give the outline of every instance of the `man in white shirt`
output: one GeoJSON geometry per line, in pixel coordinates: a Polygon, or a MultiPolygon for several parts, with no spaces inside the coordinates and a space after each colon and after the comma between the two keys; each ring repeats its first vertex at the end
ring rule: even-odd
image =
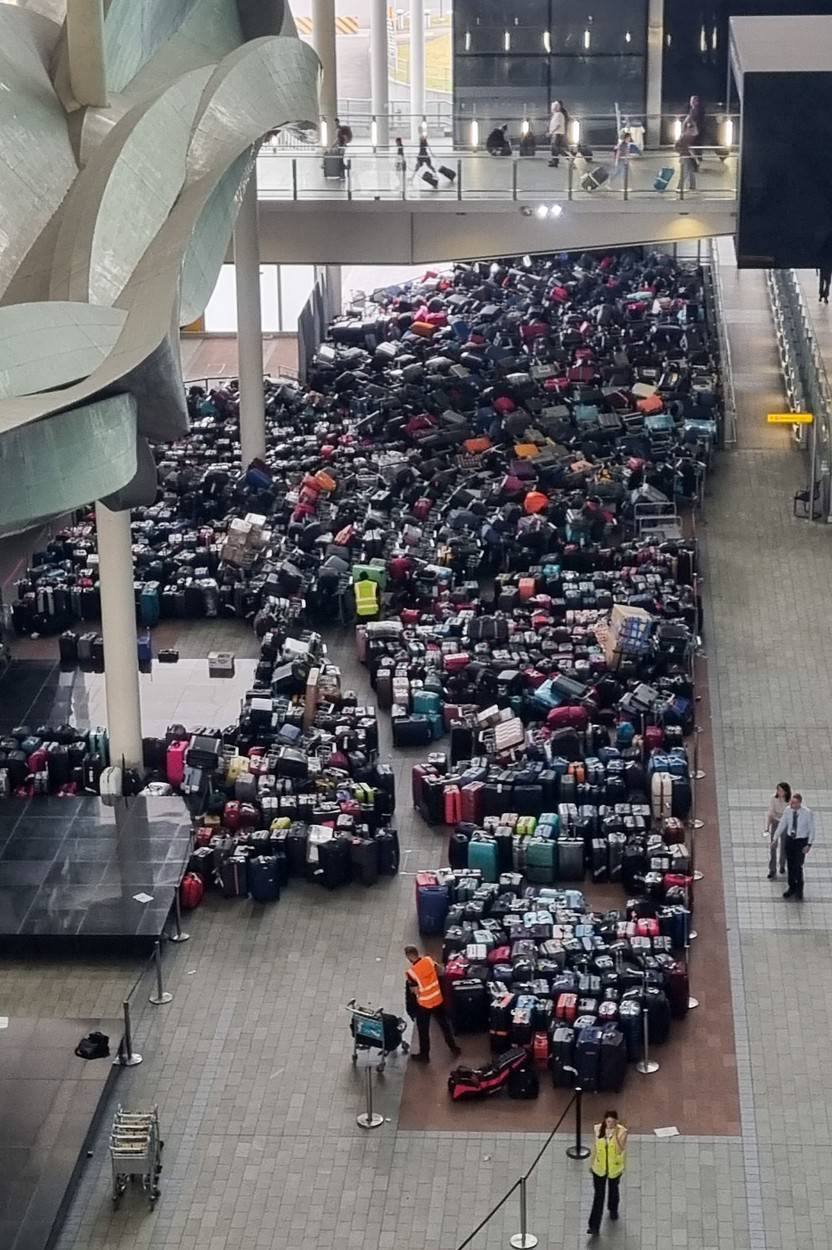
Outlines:
{"type": "Polygon", "coordinates": [[[788,875],[788,888],[782,897],[787,898],[793,897],[803,900],[804,880],[804,861],[815,839],[815,822],[814,813],[807,807],[803,805],[801,793],[794,793],[777,827],[776,836],[784,838],[788,875]]]}

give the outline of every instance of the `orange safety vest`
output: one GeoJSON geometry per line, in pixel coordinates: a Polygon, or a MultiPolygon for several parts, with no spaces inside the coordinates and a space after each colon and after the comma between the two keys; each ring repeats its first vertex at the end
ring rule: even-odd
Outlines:
{"type": "Polygon", "coordinates": [[[434,1009],[442,1004],[443,998],[435,964],[433,960],[427,956],[423,956],[416,963],[411,965],[407,972],[407,976],[415,982],[417,1003],[421,1007],[428,1009],[434,1009]]]}

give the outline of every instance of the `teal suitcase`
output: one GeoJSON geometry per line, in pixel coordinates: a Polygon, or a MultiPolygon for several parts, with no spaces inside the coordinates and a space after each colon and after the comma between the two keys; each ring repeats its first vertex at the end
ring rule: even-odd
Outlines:
{"type": "Polygon", "coordinates": [[[526,852],[526,875],[528,882],[532,884],[551,885],[555,882],[557,873],[557,844],[554,840],[534,837],[527,841],[526,852]]]}
{"type": "Polygon", "coordinates": [[[499,878],[498,856],[497,845],[493,839],[474,839],[469,842],[468,851],[468,869],[481,869],[483,882],[498,882],[499,878]]]}

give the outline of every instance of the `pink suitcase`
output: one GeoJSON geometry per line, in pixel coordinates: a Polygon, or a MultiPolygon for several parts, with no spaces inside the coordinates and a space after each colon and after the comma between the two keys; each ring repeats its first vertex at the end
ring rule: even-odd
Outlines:
{"type": "Polygon", "coordinates": [[[173,741],[167,749],[166,758],[166,779],[169,785],[178,787],[183,785],[185,769],[185,757],[189,745],[187,741],[173,741]]]}

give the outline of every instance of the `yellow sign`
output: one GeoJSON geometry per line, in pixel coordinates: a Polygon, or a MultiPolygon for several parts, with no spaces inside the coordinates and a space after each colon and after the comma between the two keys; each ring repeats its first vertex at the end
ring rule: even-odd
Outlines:
{"type": "Polygon", "coordinates": [[[799,424],[808,425],[812,424],[814,419],[812,413],[769,413],[767,416],[767,422],[771,424],[799,424]]]}

